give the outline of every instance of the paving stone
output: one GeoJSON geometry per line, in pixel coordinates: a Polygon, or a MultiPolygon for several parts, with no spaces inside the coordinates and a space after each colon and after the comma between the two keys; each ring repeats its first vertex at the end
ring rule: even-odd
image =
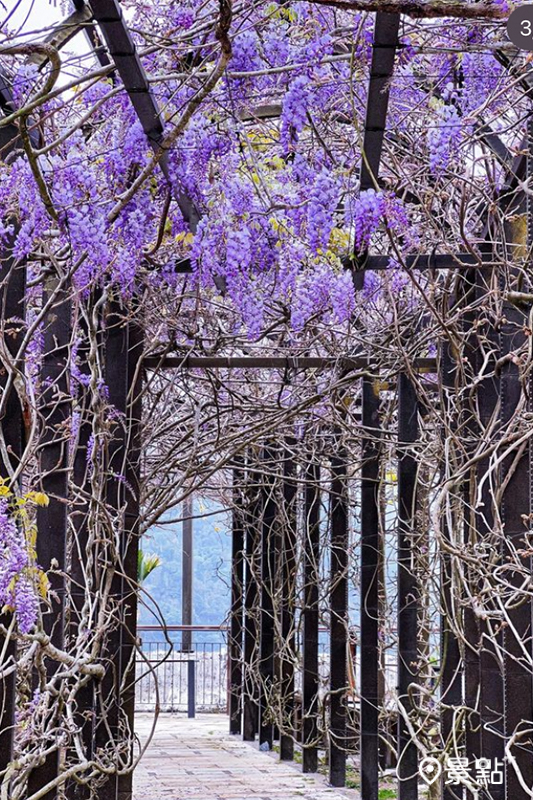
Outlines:
{"type": "MultiPolygon", "coordinates": [[[[360,796],[355,790],[341,790],[329,788],[323,776],[302,776],[298,765],[278,761],[275,753],[262,753],[252,744],[244,743],[237,737],[228,735],[228,718],[223,715],[203,714],[192,720],[177,714],[162,714],[158,720],[154,736],[134,775],[134,800],[348,800],[359,800],[360,796]]],[[[136,719],[136,731],[142,744],[152,731],[153,719],[149,714],[137,714],[136,719]]]]}

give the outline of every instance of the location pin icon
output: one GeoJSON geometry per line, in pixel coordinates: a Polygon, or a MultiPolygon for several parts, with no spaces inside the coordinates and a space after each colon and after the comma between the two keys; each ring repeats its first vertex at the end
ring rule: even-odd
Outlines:
{"type": "Polygon", "coordinates": [[[442,764],[435,758],[428,756],[421,761],[419,765],[419,773],[424,782],[429,786],[437,781],[442,773],[442,764]]]}

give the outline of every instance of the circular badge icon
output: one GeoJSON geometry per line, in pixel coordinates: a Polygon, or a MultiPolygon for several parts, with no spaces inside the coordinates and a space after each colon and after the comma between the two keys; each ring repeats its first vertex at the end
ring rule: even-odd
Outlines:
{"type": "Polygon", "coordinates": [[[520,49],[533,52],[533,3],[529,3],[517,8],[510,16],[507,25],[507,30],[510,41],[520,49]]]}

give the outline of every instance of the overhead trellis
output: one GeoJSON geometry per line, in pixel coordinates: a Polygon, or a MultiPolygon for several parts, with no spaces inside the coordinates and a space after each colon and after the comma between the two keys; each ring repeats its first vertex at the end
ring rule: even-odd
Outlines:
{"type": "MultiPolygon", "coordinates": [[[[232,470],[233,556],[231,627],[231,731],[271,747],[279,735],[282,758],[292,758],[295,743],[303,748],[303,771],[318,770],[318,748],[327,747],[331,784],[344,786],[347,760],[357,749],[363,799],[378,800],[380,767],[394,761],[402,800],[418,797],[417,765],[421,756],[466,758],[469,768],[485,756],[505,763],[505,783],[492,794],[506,799],[528,797],[532,761],[526,725],[532,716],[531,596],[525,584],[529,561],[530,477],[529,408],[530,354],[529,196],[523,182],[531,167],[529,132],[521,145],[483,120],[475,134],[477,147],[497,172],[492,193],[472,190],[458,235],[444,210],[439,220],[453,243],[444,253],[442,236],[431,253],[429,235],[417,247],[395,201],[410,193],[413,207],[424,210],[424,185],[405,185],[394,157],[382,170],[394,78],[403,50],[400,13],[496,20],[506,15],[504,4],[382,3],[373,23],[366,94],[355,193],[368,198],[342,250],[324,255],[335,229],[318,245],[332,184],[326,169],[313,164],[324,180],[307,188],[319,211],[302,226],[303,249],[316,248],[312,266],[304,258],[285,299],[265,268],[238,272],[218,267],[245,260],[249,241],[241,237],[253,197],[235,187],[234,227],[210,240],[224,192],[207,203],[196,185],[189,186],[173,147],[194,119],[199,100],[230,72],[231,3],[221,2],[201,59],[184,47],[169,75],[182,73],[191,59],[200,81],[171,113],[171,94],[156,98],[159,80],[142,65],[151,58],[115,0],[94,0],[89,7],[82,3],[40,50],[2,51],[6,59],[22,53],[31,60],[2,78],[2,155],[25,203],[9,210],[3,274],[2,476],[20,500],[28,488],[49,500],[36,511],[36,563],[23,576],[49,576],[42,617],[26,631],[7,602],[3,620],[0,774],[5,797],[130,798],[132,787],[137,598],[138,535],[196,484],[204,487],[232,470]],[[62,133],[46,130],[47,114],[62,114],[62,107],[31,105],[34,66],[50,77],[58,50],[85,29],[98,54],[93,103],[125,95],[142,132],[119,144],[136,152],[137,162],[113,165],[114,192],[106,194],[96,175],[80,178],[75,159],[49,163],[43,128],[61,153],[62,133]],[[374,303],[379,321],[387,316],[387,297],[374,301],[368,275],[404,271],[422,300],[415,309],[404,307],[412,329],[386,321],[375,334],[364,306],[374,303]],[[357,290],[363,308],[328,317],[329,305],[289,316],[305,276],[326,268],[339,293],[357,290]],[[395,601],[386,601],[387,487],[393,484],[397,532],[395,601]],[[396,613],[397,685],[393,709],[386,698],[383,662],[387,617],[396,613]],[[243,302],[244,333],[234,306],[257,286],[276,297],[281,319],[260,318],[243,302]],[[351,680],[348,580],[357,580],[359,675],[351,680]],[[329,680],[324,688],[319,657],[319,620],[326,617],[330,636],[329,680]],[[23,178],[37,184],[34,213],[20,183],[23,178]],[[28,348],[35,319],[42,328],[42,344],[28,348]],[[143,225],[150,229],[142,247],[130,243],[143,225]],[[41,742],[24,737],[31,724],[40,724],[41,742]],[[357,540],[357,576],[347,557],[357,540]],[[373,224],[375,214],[387,217],[386,231],[373,224]],[[21,375],[28,376],[33,395],[21,389],[21,375]],[[440,644],[429,626],[439,617],[440,644]],[[424,566],[437,588],[427,592],[424,566]],[[170,223],[176,248],[165,245],[170,223]],[[138,263],[139,274],[129,275],[130,258],[138,263]],[[399,174],[395,198],[389,173],[399,174]]],[[[496,37],[489,54],[505,63],[521,112],[505,121],[520,128],[529,109],[530,67],[496,37]]],[[[281,172],[296,159],[300,119],[295,113],[285,130],[286,148],[273,164],[281,172]]],[[[435,147],[433,180],[451,199],[456,172],[442,178],[444,155],[435,147]]],[[[438,113],[447,114],[443,137],[457,130],[457,97],[450,93],[438,113]]],[[[443,783],[443,797],[476,796],[470,773],[452,789],[443,783]]],[[[217,140],[209,181],[232,158],[217,140]]],[[[345,11],[377,11],[375,3],[339,2],[329,4],[345,11]]],[[[286,220],[274,217],[271,226],[283,251],[286,220]]],[[[262,70],[255,64],[225,78],[232,84],[262,70]]],[[[93,137],[113,120],[96,119],[93,137]]],[[[273,234],[256,223],[262,244],[273,234]]],[[[237,108],[235,116],[253,122],[254,115],[237,108]]],[[[205,124],[220,124],[214,107],[205,124]]],[[[463,63],[452,78],[461,86],[463,63]]]]}

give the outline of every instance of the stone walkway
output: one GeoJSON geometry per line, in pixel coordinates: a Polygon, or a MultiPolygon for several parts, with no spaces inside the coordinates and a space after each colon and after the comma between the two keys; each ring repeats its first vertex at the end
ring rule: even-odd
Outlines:
{"type": "MultiPolygon", "coordinates": [[[[279,762],[275,753],[270,754],[257,751],[257,746],[244,743],[237,737],[228,735],[228,718],[223,715],[208,714],[200,715],[194,720],[189,720],[183,715],[161,714],[153,740],[135,773],[134,800],[348,800],[359,800],[359,794],[353,790],[336,790],[328,787],[324,778],[320,776],[302,775],[299,766],[279,762]]],[[[136,727],[141,741],[145,741],[152,718],[145,713],[136,716],[136,727]]]]}

